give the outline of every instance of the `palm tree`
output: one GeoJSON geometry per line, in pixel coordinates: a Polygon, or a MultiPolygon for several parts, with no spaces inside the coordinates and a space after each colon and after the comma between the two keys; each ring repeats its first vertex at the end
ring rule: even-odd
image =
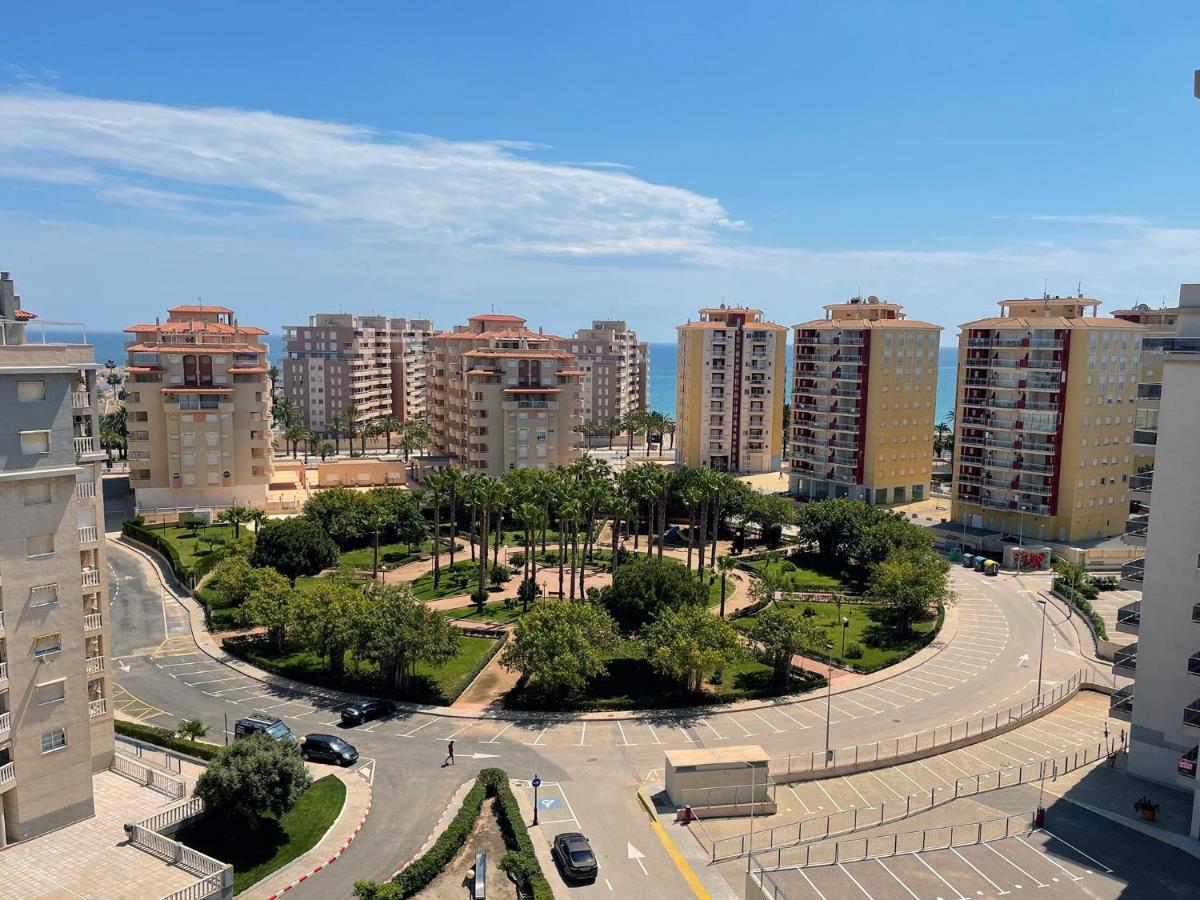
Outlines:
{"type": "MultiPolygon", "coordinates": [[[[515,511],[517,520],[522,524],[524,541],[524,558],[522,586],[536,579],[537,566],[535,541],[537,530],[546,514],[544,509],[532,502],[522,502],[515,511]]],[[[523,588],[522,592],[523,606],[523,612],[528,610],[529,593],[523,588]]]]}
{"type": "Polygon", "coordinates": [[[644,410],[637,409],[627,412],[622,418],[621,424],[627,435],[627,456],[632,456],[633,441],[635,433],[642,428],[644,422],[645,414],[644,410]]]}
{"type": "Polygon", "coordinates": [[[317,445],[316,450],[322,461],[325,461],[328,456],[335,454],[335,446],[327,441],[323,441],[317,445]]]}
{"type": "Polygon", "coordinates": [[[603,424],[603,428],[607,431],[608,437],[608,448],[611,452],[613,448],[613,443],[615,438],[615,434],[620,430],[621,422],[620,417],[609,417],[603,424]]]}
{"type": "Polygon", "coordinates": [[[721,618],[725,618],[726,587],[728,574],[736,567],[736,560],[732,557],[728,555],[723,555],[717,559],[717,565],[721,575],[720,611],[719,612],[721,618]]]}
{"type": "Polygon", "coordinates": [[[465,475],[460,491],[464,504],[470,509],[469,541],[472,561],[476,561],[476,548],[478,513],[481,485],[490,477],[477,470],[469,472],[465,475]]]}
{"type": "Polygon", "coordinates": [[[334,456],[340,454],[340,438],[345,433],[346,427],[344,419],[340,415],[336,415],[327,422],[327,432],[334,440],[334,456]]]}
{"type": "Polygon", "coordinates": [[[125,447],[125,439],[118,430],[110,426],[103,426],[100,431],[100,445],[106,450],[108,458],[107,463],[109,468],[111,468],[113,460],[112,450],[125,447]]]}
{"type": "Polygon", "coordinates": [[[235,505],[220,511],[217,516],[218,521],[233,525],[235,529],[235,540],[240,537],[240,527],[242,523],[249,521],[249,517],[251,510],[249,507],[235,505]]]}
{"type": "Polygon", "coordinates": [[[450,542],[449,551],[451,568],[455,563],[455,549],[457,529],[457,505],[463,489],[464,476],[462,470],[457,467],[449,466],[443,470],[442,475],[443,486],[447,494],[449,508],[450,542]]]}
{"type": "Polygon", "coordinates": [[[577,560],[577,534],[579,522],[583,515],[582,503],[572,495],[566,502],[562,503],[559,510],[560,524],[559,546],[560,566],[561,573],[561,560],[566,556],[567,542],[563,534],[563,522],[571,531],[571,539],[570,585],[569,594],[570,599],[575,599],[575,575],[577,560]]]}
{"type": "Polygon", "coordinates": [[[300,425],[291,425],[286,430],[284,434],[285,440],[291,443],[291,447],[293,459],[296,459],[298,455],[298,444],[305,439],[308,433],[306,429],[300,425]]]}
{"type": "Polygon", "coordinates": [[[378,420],[378,424],[382,431],[382,433],[385,437],[386,445],[385,453],[390,456],[391,450],[392,433],[401,431],[402,426],[401,422],[392,416],[388,415],[378,420]]]}
{"type": "Polygon", "coordinates": [[[660,412],[653,411],[645,415],[644,419],[645,435],[645,456],[649,458],[652,433],[659,436],[660,453],[662,436],[665,430],[666,416],[660,412]]]}
{"type": "Polygon", "coordinates": [[[426,423],[417,419],[407,419],[401,426],[400,440],[404,453],[404,458],[407,463],[410,457],[410,452],[424,447],[429,441],[429,429],[426,423]]]}
{"type": "Polygon", "coordinates": [[[260,530],[267,517],[265,510],[254,508],[249,508],[246,518],[247,524],[252,524],[256,533],[260,530]]]}
{"type": "Polygon", "coordinates": [[[670,437],[670,443],[669,450],[673,450],[675,431],[676,433],[676,424],[674,420],[668,416],[664,420],[664,428],[666,432],[670,437]]]}
{"type": "Polygon", "coordinates": [[[286,429],[300,423],[300,411],[295,402],[288,398],[284,398],[273,405],[273,418],[286,429]]]}
{"type": "Polygon", "coordinates": [[[354,439],[357,433],[361,418],[361,414],[356,405],[352,404],[345,409],[342,417],[342,421],[349,444],[351,459],[354,455],[354,439]]]}
{"type": "Polygon", "coordinates": [[[606,511],[611,523],[611,548],[612,558],[611,567],[612,573],[615,577],[618,566],[618,559],[622,524],[627,523],[634,513],[635,506],[628,496],[618,491],[610,494],[606,507],[606,511]]]}
{"type": "Polygon", "coordinates": [[[270,381],[270,396],[272,404],[276,402],[277,397],[278,383],[280,375],[280,369],[275,365],[271,365],[268,369],[267,374],[270,381]]]}
{"type": "Polygon", "coordinates": [[[698,551],[697,574],[702,576],[708,539],[706,533],[710,503],[714,502],[721,489],[721,478],[720,474],[711,469],[703,468],[697,472],[697,486],[701,496],[700,508],[698,518],[698,532],[697,541],[698,551]]]}
{"type": "MultiPolygon", "coordinates": [[[[663,556],[667,517],[667,503],[668,495],[671,484],[671,474],[660,466],[654,464],[652,469],[648,471],[648,487],[653,498],[652,506],[657,514],[653,528],[658,540],[658,556],[661,560],[663,556]]],[[[648,550],[652,549],[648,535],[648,550]]]]}
{"type": "Polygon", "coordinates": [[[936,435],[934,443],[934,449],[938,459],[941,459],[946,446],[946,439],[951,430],[949,425],[944,421],[936,423],[935,430],[936,435]]]}
{"type": "Polygon", "coordinates": [[[367,456],[367,450],[366,446],[368,439],[373,440],[377,439],[383,432],[379,421],[375,420],[368,422],[360,431],[361,447],[363,456],[367,456]]]}
{"type": "Polygon", "coordinates": [[[487,544],[493,515],[499,515],[506,501],[507,491],[503,483],[493,478],[488,478],[480,487],[479,503],[482,515],[481,520],[482,549],[477,569],[478,581],[476,596],[476,603],[481,613],[486,596],[484,584],[486,576],[490,568],[488,564],[487,544]]]}
{"type": "Polygon", "coordinates": [[[426,482],[428,489],[426,498],[433,511],[432,535],[433,575],[433,585],[435,589],[439,586],[441,574],[440,563],[441,506],[444,481],[441,475],[437,473],[428,475],[426,482]]]}
{"type": "Polygon", "coordinates": [[[372,577],[373,581],[378,579],[380,536],[381,532],[388,525],[388,518],[381,507],[377,503],[371,502],[363,520],[363,524],[366,530],[373,535],[373,556],[372,577]]]}
{"type": "Polygon", "coordinates": [[[702,492],[698,487],[690,486],[679,493],[679,500],[688,511],[689,520],[688,535],[687,560],[686,565],[688,572],[691,572],[694,544],[697,531],[696,525],[697,511],[702,499],[702,492]]]}

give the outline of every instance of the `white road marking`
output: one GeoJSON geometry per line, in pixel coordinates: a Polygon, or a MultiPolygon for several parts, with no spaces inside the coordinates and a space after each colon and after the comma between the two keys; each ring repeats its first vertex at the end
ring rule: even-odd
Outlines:
{"type": "Polygon", "coordinates": [[[647,726],[655,743],[660,745],[663,743],[659,738],[652,724],[647,723],[647,726]]]}
{"type": "MultiPolygon", "coordinates": [[[[1078,881],[1082,880],[1082,876],[1077,876],[1040,849],[1030,844],[1021,837],[1017,836],[1018,841],[1028,848],[1044,858],[1062,871],[1074,881],[1078,881]]],[[[1063,841],[1068,847],[1075,848],[1063,841]]],[[[1052,839],[1055,836],[1051,835],[1052,839]]]]}
{"type": "Polygon", "coordinates": [[[776,734],[785,733],[785,729],[780,729],[757,713],[751,710],[751,714],[770,727],[776,734]]]}
{"type": "Polygon", "coordinates": [[[815,885],[807,875],[803,869],[797,869],[797,870],[815,893],[820,900],[828,900],[825,896],[815,885]]]}
{"type": "Polygon", "coordinates": [[[677,730],[679,730],[683,736],[685,740],[690,743],[698,743],[697,739],[691,737],[685,729],[681,726],[676,726],[677,730]]]}
{"type": "Polygon", "coordinates": [[[920,898],[889,868],[888,868],[881,858],[876,858],[876,860],[893,879],[904,888],[907,893],[916,900],[920,900],[920,898]]]}
{"type": "Polygon", "coordinates": [[[920,853],[911,854],[949,888],[958,894],[958,900],[968,900],[957,888],[952,885],[924,859],[920,853]]]}
{"type": "Polygon", "coordinates": [[[581,733],[579,742],[579,746],[586,746],[585,741],[587,725],[587,720],[583,720],[581,733]]]}
{"type": "Polygon", "coordinates": [[[872,896],[854,877],[841,863],[837,863],[838,868],[850,879],[869,900],[875,900],[872,896]]]}
{"type": "Polygon", "coordinates": [[[1005,895],[1011,893],[1003,889],[959,852],[952,845],[949,849],[964,862],[969,866],[982,878],[995,888],[999,895],[1005,895]]]}
{"type": "Polygon", "coordinates": [[[408,737],[440,720],[438,719],[431,719],[409,731],[398,735],[399,736],[408,737]]]}
{"type": "Polygon", "coordinates": [[[1038,878],[1019,866],[1014,862],[1006,857],[993,847],[991,843],[984,843],[980,846],[983,846],[990,850],[1002,860],[1030,879],[1041,888],[1048,887],[1046,883],[1041,882],[1038,878]]]}
{"type": "Polygon", "coordinates": [[[499,737],[512,727],[516,722],[509,722],[504,728],[490,739],[481,743],[494,743],[498,741],[499,737]]]}
{"type": "Polygon", "coordinates": [[[718,741],[719,740],[726,739],[711,725],[707,719],[703,719],[702,724],[709,728],[711,732],[712,731],[718,741]]]}
{"type": "Polygon", "coordinates": [[[636,743],[630,743],[627,739],[621,721],[618,719],[616,722],[622,737],[623,746],[636,746],[636,743]]]}

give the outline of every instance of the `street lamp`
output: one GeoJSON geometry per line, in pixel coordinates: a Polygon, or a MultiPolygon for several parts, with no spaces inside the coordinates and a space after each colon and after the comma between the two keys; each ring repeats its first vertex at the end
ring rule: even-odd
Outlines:
{"type": "Polygon", "coordinates": [[[828,765],[832,758],[832,751],[830,745],[831,692],[832,680],[832,656],[833,642],[826,642],[828,661],[827,686],[827,707],[825,737],[825,746],[826,764],[828,765]]]}
{"type": "Polygon", "coordinates": [[[1044,653],[1044,638],[1046,622],[1046,611],[1047,601],[1040,597],[1036,602],[1041,606],[1042,614],[1042,619],[1041,634],[1039,646],[1039,660],[1037,686],[1037,692],[1035,696],[1035,704],[1040,706],[1041,700],[1044,653]]]}
{"type": "Polygon", "coordinates": [[[845,649],[846,635],[849,624],[849,617],[847,616],[842,618],[842,630],[841,653],[842,660],[845,661],[845,649]]]}

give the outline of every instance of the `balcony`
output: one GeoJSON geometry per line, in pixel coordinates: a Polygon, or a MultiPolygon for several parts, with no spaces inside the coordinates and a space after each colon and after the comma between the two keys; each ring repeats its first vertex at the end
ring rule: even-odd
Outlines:
{"type": "Polygon", "coordinates": [[[92,437],[75,437],[74,442],[75,454],[78,457],[95,452],[95,439],[92,437]]]}
{"type": "Polygon", "coordinates": [[[1120,648],[1114,651],[1113,674],[1129,677],[1133,677],[1135,673],[1138,647],[1137,642],[1120,648]]]}
{"type": "Polygon", "coordinates": [[[1155,446],[1157,442],[1157,428],[1151,429],[1135,429],[1133,441],[1135,445],[1151,446],[1155,446]]]}
{"type": "Polygon", "coordinates": [[[78,482],[75,488],[75,497],[77,501],[84,501],[93,500],[96,495],[96,487],[94,482],[78,482]]]}
{"type": "Polygon", "coordinates": [[[102,618],[102,613],[93,613],[85,614],[83,622],[84,632],[90,632],[102,629],[103,625],[102,618]]]}
{"type": "Polygon", "coordinates": [[[15,780],[14,763],[10,762],[0,767],[0,787],[15,780]]]}
{"type": "Polygon", "coordinates": [[[1196,747],[1187,753],[1179,757],[1177,763],[1177,775],[1195,780],[1198,755],[1200,755],[1200,747],[1196,747]]]}
{"type": "Polygon", "coordinates": [[[84,568],[81,572],[81,582],[83,587],[94,587],[100,585],[100,573],[98,568],[84,568]]]}
{"type": "Polygon", "coordinates": [[[92,404],[90,393],[85,391],[76,391],[71,393],[71,399],[72,409],[80,410],[90,408],[92,404]]]}
{"type": "Polygon", "coordinates": [[[1134,699],[1133,685],[1129,685],[1114,692],[1110,698],[1110,716],[1127,722],[1131,722],[1134,699]]]}
{"type": "Polygon", "coordinates": [[[1116,617],[1116,631],[1128,634],[1137,634],[1140,624],[1140,613],[1141,601],[1135,601],[1119,608],[1116,617]]]}
{"type": "Polygon", "coordinates": [[[104,656],[95,656],[86,658],[86,666],[85,670],[88,675],[103,673],[105,660],[104,656]]]}
{"type": "Polygon", "coordinates": [[[1130,516],[1126,519],[1123,539],[1126,543],[1138,546],[1145,546],[1148,529],[1149,512],[1130,516]]]}
{"type": "Polygon", "coordinates": [[[7,680],[7,662],[0,662],[0,682],[7,680]]]}
{"type": "MultiPolygon", "coordinates": [[[[1192,621],[1195,623],[1200,623],[1200,603],[1198,603],[1193,606],[1192,615],[1192,621]]],[[[0,625],[2,625],[2,612],[0,612],[0,625]]]]}
{"type": "Polygon", "coordinates": [[[1121,565],[1119,588],[1123,590],[1143,590],[1143,585],[1146,559],[1144,557],[1125,563],[1121,565]]]}
{"type": "Polygon", "coordinates": [[[101,716],[106,713],[106,698],[102,698],[90,700],[88,706],[88,712],[89,718],[93,718],[101,716]]]}
{"type": "Polygon", "coordinates": [[[1129,476],[1129,488],[1130,492],[1144,492],[1148,493],[1152,490],[1153,478],[1153,471],[1129,476]]]}
{"type": "Polygon", "coordinates": [[[91,526],[81,526],[78,528],[79,538],[80,545],[88,545],[98,543],[98,527],[93,525],[91,526]]]}
{"type": "Polygon", "coordinates": [[[3,734],[7,732],[11,729],[11,712],[0,713],[0,734],[3,734]]]}
{"type": "Polygon", "coordinates": [[[1200,700],[1194,701],[1185,708],[1183,714],[1183,723],[1188,726],[1200,728],[1200,700]]]}

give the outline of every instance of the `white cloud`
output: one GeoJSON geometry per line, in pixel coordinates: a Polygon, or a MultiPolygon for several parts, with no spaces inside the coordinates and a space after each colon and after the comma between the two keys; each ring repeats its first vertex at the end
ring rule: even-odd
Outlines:
{"type": "Polygon", "coordinates": [[[46,91],[0,93],[0,178],[6,167],[24,179],[62,183],[62,172],[89,172],[103,198],[162,210],[252,200],[263,204],[262,215],[283,212],[307,224],[351,226],[371,237],[403,241],[465,243],[539,253],[578,255],[689,254],[712,244],[721,230],[737,226],[718,201],[681,188],[651,183],[621,171],[597,170],[597,165],[543,162],[521,155],[545,147],[524,141],[449,141],[425,135],[381,133],[370,128],[229,108],[186,108],[150,103],[85,98],[46,91]]]}

